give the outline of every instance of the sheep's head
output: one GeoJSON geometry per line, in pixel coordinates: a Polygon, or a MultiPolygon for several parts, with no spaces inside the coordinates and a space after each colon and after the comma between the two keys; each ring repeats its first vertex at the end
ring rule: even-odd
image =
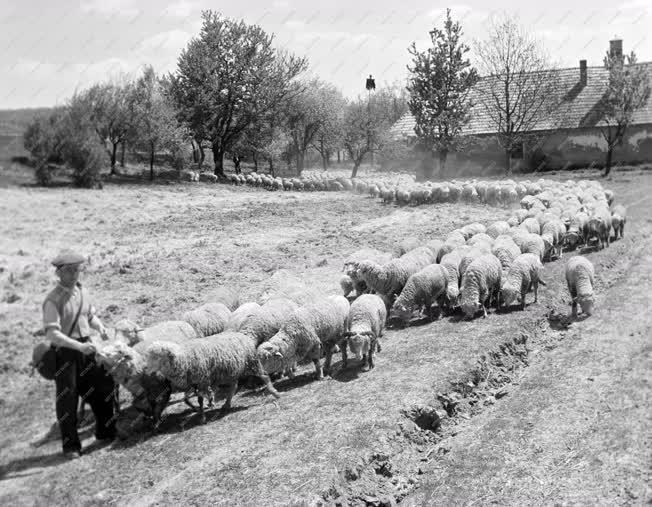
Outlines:
{"type": "Polygon", "coordinates": [[[390,313],[390,319],[395,319],[400,321],[402,325],[406,325],[410,319],[412,315],[412,310],[402,303],[396,300],[391,308],[390,313]]]}
{"type": "Polygon", "coordinates": [[[477,301],[462,301],[460,304],[461,309],[467,318],[473,318],[476,314],[482,308],[481,304],[477,301]]]}
{"type": "Polygon", "coordinates": [[[98,363],[104,366],[107,371],[111,374],[118,383],[124,384],[137,373],[136,356],[137,353],[129,346],[119,341],[116,341],[105,346],[98,350],[96,354],[96,359],[98,363]]]}
{"type": "Polygon", "coordinates": [[[257,348],[257,353],[263,367],[267,373],[271,373],[284,370],[284,358],[277,344],[272,343],[268,342],[264,342],[257,348]]]}
{"type": "Polygon", "coordinates": [[[585,315],[590,316],[592,315],[594,306],[594,299],[593,295],[579,295],[576,299],[585,315]]]}
{"type": "Polygon", "coordinates": [[[143,333],[143,328],[135,323],[127,319],[122,319],[114,327],[116,333],[116,337],[120,336],[127,345],[132,346],[144,340],[143,333]]]}
{"type": "Polygon", "coordinates": [[[517,288],[510,286],[506,285],[501,288],[500,295],[501,300],[503,304],[507,307],[513,304],[517,301],[519,296],[519,292],[517,288]]]}
{"type": "Polygon", "coordinates": [[[576,248],[579,243],[580,240],[579,233],[574,231],[568,231],[564,236],[563,241],[563,245],[568,247],[568,248],[572,249],[576,248]]]}
{"type": "Polygon", "coordinates": [[[357,359],[361,360],[363,356],[369,352],[373,333],[370,331],[365,331],[361,332],[349,332],[345,333],[345,337],[347,337],[347,343],[351,351],[355,355],[357,359]]]}

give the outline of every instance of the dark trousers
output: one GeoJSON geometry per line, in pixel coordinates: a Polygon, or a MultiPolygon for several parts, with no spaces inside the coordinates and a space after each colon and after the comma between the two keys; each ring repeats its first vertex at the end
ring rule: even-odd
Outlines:
{"type": "Polygon", "coordinates": [[[85,356],[80,352],[60,346],[57,351],[57,373],[55,378],[56,390],[56,413],[61,432],[63,451],[81,451],[81,445],[77,429],[77,409],[80,396],[89,403],[94,414],[96,423],[95,436],[99,439],[112,438],[115,434],[114,399],[116,386],[111,376],[106,372],[104,368],[96,363],[93,355],[85,356]]]}

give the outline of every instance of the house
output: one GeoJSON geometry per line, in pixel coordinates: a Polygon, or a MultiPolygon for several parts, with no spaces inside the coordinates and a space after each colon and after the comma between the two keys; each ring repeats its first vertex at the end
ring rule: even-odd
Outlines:
{"type": "MultiPolygon", "coordinates": [[[[600,130],[600,105],[608,83],[608,71],[602,66],[588,67],[586,60],[580,60],[579,67],[554,70],[555,81],[559,83],[562,100],[557,117],[541,122],[530,132],[537,140],[535,145],[525,145],[513,155],[513,167],[544,168],[560,168],[594,166],[602,166],[606,153],[606,143],[600,130]]],[[[473,136],[474,141],[462,152],[450,155],[447,161],[447,168],[453,170],[468,169],[470,173],[486,170],[488,165],[504,168],[505,153],[495,139],[496,129],[484,108],[477,99],[489,78],[482,78],[468,96],[474,105],[471,111],[471,119],[462,132],[463,136],[473,136]]],[[[652,161],[652,98],[643,107],[635,112],[622,146],[617,146],[613,154],[613,164],[632,164],[652,161]]],[[[416,140],[414,118],[408,112],[391,128],[392,138],[411,144],[416,140]]],[[[610,51],[622,55],[622,40],[611,40],[610,51]]],[[[652,84],[652,61],[636,64],[645,68],[652,84]]]]}

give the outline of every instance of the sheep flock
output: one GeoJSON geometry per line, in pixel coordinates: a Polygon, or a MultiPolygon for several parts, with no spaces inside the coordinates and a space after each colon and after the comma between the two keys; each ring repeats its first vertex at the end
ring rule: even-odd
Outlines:
{"type": "MultiPolygon", "coordinates": [[[[348,361],[347,348],[358,358],[357,367],[367,371],[374,367],[373,354],[382,350],[381,343],[386,325],[408,326],[415,315],[421,314],[432,320],[457,313],[468,319],[486,317],[490,307],[524,309],[527,295],[532,292],[536,303],[539,285],[545,285],[544,263],[584,247],[607,248],[613,239],[623,238],[627,212],[622,205],[614,205],[614,194],[595,181],[585,180],[562,182],[540,179],[535,182],[463,182],[414,184],[408,187],[393,187],[346,179],[311,178],[286,180],[253,173],[246,176],[232,175],[239,183],[281,190],[348,190],[406,204],[466,201],[500,205],[519,203],[507,220],[484,223],[470,223],[439,238],[403,240],[394,254],[363,248],[347,257],[339,283],[344,294],[318,294],[313,287],[267,288],[257,301],[240,301],[238,288],[219,287],[206,304],[145,329],[127,320],[115,325],[115,339],[98,344],[97,359],[133,397],[133,406],[157,428],[172,393],[183,393],[185,402],[204,418],[204,402],[211,406],[218,390],[225,389],[226,399],[221,410],[230,410],[232,397],[245,379],[258,378],[268,393],[279,398],[274,382],[284,376],[293,377],[298,365],[313,363],[317,380],[331,373],[333,354],[341,353],[344,367],[348,361]]],[[[575,317],[578,305],[587,317],[594,311],[594,267],[587,258],[572,253],[564,271],[575,317]]]]}

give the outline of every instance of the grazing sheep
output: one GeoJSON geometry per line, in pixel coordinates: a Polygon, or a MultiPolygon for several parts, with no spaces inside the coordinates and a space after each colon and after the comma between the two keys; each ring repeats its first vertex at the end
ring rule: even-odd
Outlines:
{"type": "Polygon", "coordinates": [[[344,297],[348,297],[351,293],[355,291],[355,285],[352,279],[349,275],[344,274],[340,278],[340,287],[342,288],[344,297]]]}
{"type": "Polygon", "coordinates": [[[396,253],[395,257],[399,257],[412,250],[417,248],[421,246],[423,242],[419,239],[415,237],[411,237],[403,240],[399,243],[396,249],[396,253]]]}
{"type": "Polygon", "coordinates": [[[506,236],[507,239],[500,241],[496,240],[490,252],[500,260],[503,270],[507,270],[518,256],[521,255],[521,250],[509,236],[506,236]]]}
{"type": "Polygon", "coordinates": [[[624,236],[624,229],[626,222],[626,208],[621,205],[617,205],[613,208],[611,220],[612,227],[614,231],[614,239],[623,238],[624,236]]]}
{"type": "Polygon", "coordinates": [[[584,257],[580,256],[574,256],[569,259],[566,265],[565,275],[569,292],[572,298],[572,316],[577,317],[577,303],[579,302],[582,312],[588,316],[592,315],[594,302],[594,268],[592,263],[584,257]]]}
{"type": "Polygon", "coordinates": [[[520,245],[521,253],[533,253],[539,256],[540,259],[543,260],[545,252],[545,245],[543,239],[537,234],[530,233],[525,235],[520,245]]]}
{"type": "Polygon", "coordinates": [[[482,234],[486,233],[486,227],[479,223],[476,222],[463,226],[460,230],[466,241],[473,236],[478,234],[482,234]]]}
{"type": "Polygon", "coordinates": [[[355,267],[366,284],[370,289],[378,293],[386,295],[391,299],[401,291],[410,276],[429,264],[435,263],[436,259],[433,255],[432,251],[426,247],[419,247],[398,258],[394,259],[383,265],[377,263],[372,261],[364,261],[355,263],[355,267]]]}
{"type": "Polygon", "coordinates": [[[538,302],[538,287],[539,283],[545,284],[540,278],[542,266],[541,261],[537,255],[528,253],[517,256],[509,268],[502,282],[501,293],[501,301],[504,306],[509,306],[520,297],[521,310],[525,308],[526,294],[534,289],[534,303],[538,302]]]}
{"type": "Polygon", "coordinates": [[[205,337],[220,333],[225,330],[231,316],[231,311],[222,303],[207,303],[194,310],[186,312],[182,315],[181,320],[189,323],[195,330],[199,336],[205,337]]]}
{"type": "Polygon", "coordinates": [[[443,257],[457,248],[458,248],[462,245],[460,245],[449,243],[444,243],[439,250],[437,254],[436,261],[436,263],[441,263],[443,257]]]}
{"type": "Polygon", "coordinates": [[[247,302],[237,308],[230,316],[229,320],[225,329],[227,330],[238,331],[249,318],[256,314],[261,307],[258,303],[252,302],[247,302]]]}
{"type": "Polygon", "coordinates": [[[291,300],[286,298],[275,298],[267,301],[252,315],[243,323],[239,330],[243,334],[250,336],[255,339],[257,346],[269,339],[277,333],[285,323],[291,314],[299,308],[298,304],[291,300]]]}
{"type": "MultiPolygon", "coordinates": [[[[376,349],[380,351],[379,339],[383,333],[387,316],[386,307],[384,301],[376,295],[364,294],[355,300],[350,306],[348,321],[348,330],[343,334],[347,339],[346,343],[352,352],[370,369],[374,368],[373,354],[376,349]]],[[[346,345],[342,350],[345,358],[346,354],[346,345]]],[[[346,367],[346,359],[343,363],[346,367]]]]}
{"type": "Polygon", "coordinates": [[[347,323],[350,306],[347,300],[342,296],[332,296],[307,306],[301,307],[290,314],[281,329],[271,338],[258,347],[258,354],[266,371],[270,373],[281,371],[307,358],[313,361],[318,379],[323,378],[323,372],[320,360],[322,346],[326,353],[326,362],[323,369],[329,374],[333,345],[339,343],[344,348],[342,341],[343,335],[347,328],[347,323]]]}
{"type": "Polygon", "coordinates": [[[479,233],[475,234],[467,240],[466,244],[470,246],[476,246],[482,244],[480,243],[485,243],[490,249],[494,241],[493,238],[485,233],[479,233]]]}
{"type": "Polygon", "coordinates": [[[124,319],[115,324],[116,337],[121,336],[124,343],[131,347],[142,341],[151,341],[156,339],[173,340],[183,340],[195,338],[199,335],[191,325],[184,321],[164,321],[151,326],[147,328],[142,328],[128,319],[124,319]]]}
{"type": "Polygon", "coordinates": [[[432,304],[437,302],[441,308],[443,300],[446,296],[448,285],[448,272],[446,268],[439,264],[431,264],[411,276],[408,280],[405,286],[391,308],[390,316],[398,318],[404,326],[407,323],[414,310],[423,308],[429,318],[433,318],[432,309],[432,304]]]}
{"type": "Polygon", "coordinates": [[[464,273],[470,264],[476,259],[484,255],[491,253],[491,248],[470,247],[463,255],[459,265],[459,273],[460,279],[463,277],[464,273]]]}
{"type": "Polygon", "coordinates": [[[509,223],[505,221],[496,221],[489,225],[486,230],[487,235],[494,239],[500,235],[505,234],[509,231],[511,227],[509,223]]]}
{"type": "Polygon", "coordinates": [[[518,227],[526,230],[527,232],[539,235],[541,232],[541,228],[539,222],[536,218],[530,217],[532,218],[526,218],[518,227]]]}
{"type": "Polygon", "coordinates": [[[562,243],[564,248],[568,250],[574,250],[581,244],[586,244],[586,239],[584,235],[585,228],[589,218],[587,214],[583,212],[577,212],[571,217],[567,232],[564,235],[562,243]]]}
{"type": "Polygon", "coordinates": [[[459,281],[461,277],[459,270],[461,262],[465,253],[468,251],[469,247],[465,246],[453,250],[442,257],[440,264],[446,270],[448,283],[446,293],[446,302],[449,307],[454,307],[457,302],[459,294],[459,281]]]}
{"type": "Polygon", "coordinates": [[[353,283],[356,292],[356,296],[368,292],[368,288],[355,267],[355,263],[364,260],[370,260],[378,263],[383,264],[392,259],[392,255],[388,253],[373,249],[365,248],[354,252],[345,259],[343,270],[349,277],[353,283]]]}
{"type": "Polygon", "coordinates": [[[542,227],[541,237],[544,243],[545,253],[547,259],[552,259],[553,255],[558,258],[561,258],[562,254],[562,249],[563,239],[566,232],[566,228],[563,222],[559,218],[554,218],[544,223],[542,227]]]}
{"type": "Polygon", "coordinates": [[[467,318],[473,318],[479,309],[483,311],[483,317],[487,317],[486,304],[487,300],[490,307],[493,300],[498,300],[501,282],[502,271],[499,259],[489,253],[474,260],[467,268],[462,279],[460,294],[460,305],[467,318]]]}
{"type": "Polygon", "coordinates": [[[610,243],[611,221],[612,216],[608,208],[600,206],[593,212],[585,226],[584,233],[587,244],[592,238],[597,238],[600,249],[604,248],[604,243],[608,247],[610,243]]]}
{"type": "MultiPolygon", "coordinates": [[[[446,243],[460,246],[466,244],[467,235],[460,230],[458,229],[453,231],[446,237],[445,242],[446,243]]],[[[469,237],[472,235],[469,231],[468,236],[469,237]]]]}
{"type": "Polygon", "coordinates": [[[426,242],[425,247],[429,248],[433,253],[435,257],[435,259],[439,258],[439,254],[444,244],[443,240],[437,239],[432,239],[426,242]]]}
{"type": "Polygon", "coordinates": [[[279,394],[272,385],[257,356],[255,340],[248,336],[235,332],[229,331],[220,334],[197,339],[182,343],[162,342],[152,342],[146,350],[147,369],[152,372],[157,372],[170,381],[171,385],[181,390],[195,389],[198,393],[200,418],[205,421],[203,410],[203,395],[208,393],[209,401],[219,385],[228,383],[229,387],[226,400],[220,410],[225,411],[230,409],[232,398],[237,389],[239,379],[247,375],[257,376],[263,381],[268,392],[278,398],[279,394]]]}

